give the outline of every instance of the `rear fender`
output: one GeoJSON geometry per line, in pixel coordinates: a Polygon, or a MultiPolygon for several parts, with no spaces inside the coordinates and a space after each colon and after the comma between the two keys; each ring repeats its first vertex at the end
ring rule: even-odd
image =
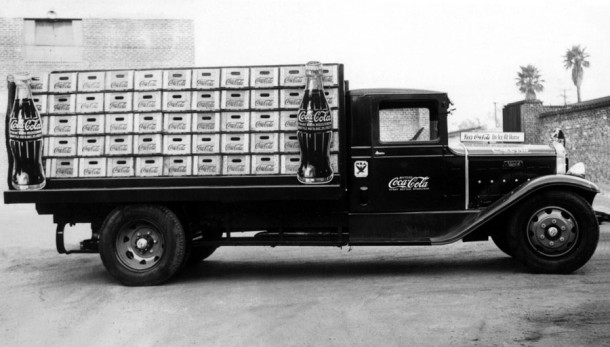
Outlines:
{"type": "Polygon", "coordinates": [[[431,244],[440,245],[455,242],[463,238],[476,231],[484,225],[493,221],[518,203],[527,199],[532,196],[549,190],[572,191],[584,198],[591,204],[596,194],[600,192],[599,188],[593,183],[589,181],[578,177],[567,175],[550,175],[539,177],[523,184],[493,203],[474,218],[473,222],[459,227],[451,232],[443,236],[431,239],[431,244]]]}

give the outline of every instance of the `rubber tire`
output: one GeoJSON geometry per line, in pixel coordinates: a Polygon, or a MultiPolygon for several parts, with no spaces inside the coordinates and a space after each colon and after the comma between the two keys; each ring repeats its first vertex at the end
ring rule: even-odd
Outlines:
{"type": "Polygon", "coordinates": [[[166,207],[157,205],[129,205],[118,207],[112,211],[105,220],[100,230],[100,256],[105,267],[110,274],[126,286],[147,286],[158,285],[166,282],[174,276],[179,270],[184,261],[186,253],[186,239],[184,230],[177,216],[166,207]],[[117,258],[115,240],[119,231],[124,224],[129,223],[138,218],[145,218],[156,225],[159,232],[163,234],[165,241],[164,253],[154,267],[143,271],[136,271],[126,266],[117,258]]]}
{"type": "Polygon", "coordinates": [[[584,198],[574,193],[553,191],[549,191],[531,198],[519,207],[510,222],[508,244],[516,259],[523,263],[529,270],[536,273],[567,274],[571,273],[585,265],[595,252],[599,238],[599,227],[592,207],[584,198]],[[579,236],[574,247],[568,253],[558,257],[547,257],[536,252],[530,244],[527,238],[527,224],[534,213],[548,206],[554,206],[561,207],[573,215],[579,231],[579,236]]]}
{"type": "Polygon", "coordinates": [[[503,252],[507,255],[514,258],[514,254],[511,249],[508,242],[509,235],[508,231],[504,230],[495,233],[491,235],[492,240],[497,247],[503,252]]]}

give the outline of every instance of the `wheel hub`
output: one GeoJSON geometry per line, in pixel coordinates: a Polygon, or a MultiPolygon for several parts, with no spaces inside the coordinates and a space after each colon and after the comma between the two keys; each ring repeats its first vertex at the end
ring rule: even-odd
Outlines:
{"type": "Polygon", "coordinates": [[[577,239],[578,233],[574,217],[570,213],[564,209],[559,207],[548,207],[535,213],[531,218],[528,224],[528,241],[535,251],[543,255],[551,257],[555,257],[563,255],[570,251],[575,245],[577,239]]]}
{"type": "Polygon", "coordinates": [[[124,226],[118,233],[116,241],[116,250],[118,258],[127,266],[135,270],[147,270],[156,265],[164,253],[164,239],[162,233],[160,233],[156,225],[147,221],[142,220],[132,222],[124,226]]]}

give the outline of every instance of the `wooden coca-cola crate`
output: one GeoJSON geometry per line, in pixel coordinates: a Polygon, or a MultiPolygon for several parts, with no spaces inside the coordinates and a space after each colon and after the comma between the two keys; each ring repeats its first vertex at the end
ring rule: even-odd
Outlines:
{"type": "Polygon", "coordinates": [[[164,158],[163,167],[163,176],[187,176],[192,175],[192,156],[169,156],[164,158]]]}
{"type": "Polygon", "coordinates": [[[222,161],[220,155],[199,155],[193,157],[193,174],[197,176],[209,176],[220,175],[222,171],[222,161]]]}
{"type": "Polygon", "coordinates": [[[163,70],[163,89],[172,90],[188,89],[191,87],[191,83],[192,71],[188,69],[178,69],[174,70],[163,70]]]}
{"type": "Polygon", "coordinates": [[[131,177],[135,175],[134,158],[132,157],[113,157],[107,159],[107,177],[131,177]]]}
{"type": "Polygon", "coordinates": [[[105,114],[96,114],[94,115],[81,115],[77,116],[77,122],[76,133],[80,135],[90,135],[103,134],[105,130],[105,114]]]}
{"type": "Polygon", "coordinates": [[[100,113],[104,111],[104,93],[88,93],[86,94],[77,94],[76,103],[76,113],[100,113]]]}
{"type": "Polygon", "coordinates": [[[134,90],[138,91],[147,90],[157,90],[162,88],[163,81],[163,77],[162,70],[147,70],[145,71],[136,71],[134,75],[134,90]]]}
{"type": "Polygon", "coordinates": [[[266,132],[275,131],[279,130],[280,120],[279,122],[280,116],[279,112],[275,111],[258,111],[250,113],[250,130],[256,132],[266,132]]]}
{"type": "Polygon", "coordinates": [[[196,134],[192,136],[192,154],[213,154],[220,153],[220,134],[196,134]]]}
{"type": "Polygon", "coordinates": [[[216,68],[205,68],[201,69],[192,69],[192,89],[215,89],[220,87],[220,69],[216,68]]]}
{"type": "Polygon", "coordinates": [[[139,133],[157,133],[162,132],[163,128],[163,113],[135,113],[134,116],[134,132],[139,133]]]}
{"type": "Polygon", "coordinates": [[[251,170],[250,163],[250,155],[223,155],[222,160],[223,166],[222,175],[246,175],[250,174],[251,170]]]}
{"type": "Polygon", "coordinates": [[[102,91],[105,87],[105,71],[94,71],[92,72],[79,72],[77,76],[77,91],[82,92],[102,91]]]}
{"type": "Polygon", "coordinates": [[[279,69],[276,67],[254,67],[250,69],[250,86],[253,88],[270,88],[275,87],[279,85],[279,69]]]}
{"type": "Polygon", "coordinates": [[[104,136],[79,136],[77,139],[77,155],[81,157],[99,157],[104,155],[104,136]]]}
{"type": "Polygon", "coordinates": [[[98,157],[96,158],[80,158],[78,166],[79,170],[79,177],[85,178],[100,177],[106,177],[106,158],[102,157],[98,157]]]}
{"type": "Polygon", "coordinates": [[[119,71],[107,71],[105,78],[105,89],[109,91],[120,91],[133,90],[134,76],[134,72],[130,70],[123,70],[119,71]]]}
{"type": "Polygon", "coordinates": [[[280,173],[280,155],[269,155],[259,154],[257,155],[252,155],[251,160],[252,166],[251,173],[255,175],[271,175],[280,173]]]}

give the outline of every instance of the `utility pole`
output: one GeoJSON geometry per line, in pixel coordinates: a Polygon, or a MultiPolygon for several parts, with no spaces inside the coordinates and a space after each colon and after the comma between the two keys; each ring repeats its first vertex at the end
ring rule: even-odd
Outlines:
{"type": "Polygon", "coordinates": [[[497,116],[497,102],[493,102],[494,104],[494,118],[496,129],[500,127],[499,124],[497,116]]]}
{"type": "Polygon", "coordinates": [[[564,101],[564,106],[567,106],[567,97],[566,88],[565,90],[564,88],[563,93],[560,94],[560,97],[562,97],[564,101]]]}

